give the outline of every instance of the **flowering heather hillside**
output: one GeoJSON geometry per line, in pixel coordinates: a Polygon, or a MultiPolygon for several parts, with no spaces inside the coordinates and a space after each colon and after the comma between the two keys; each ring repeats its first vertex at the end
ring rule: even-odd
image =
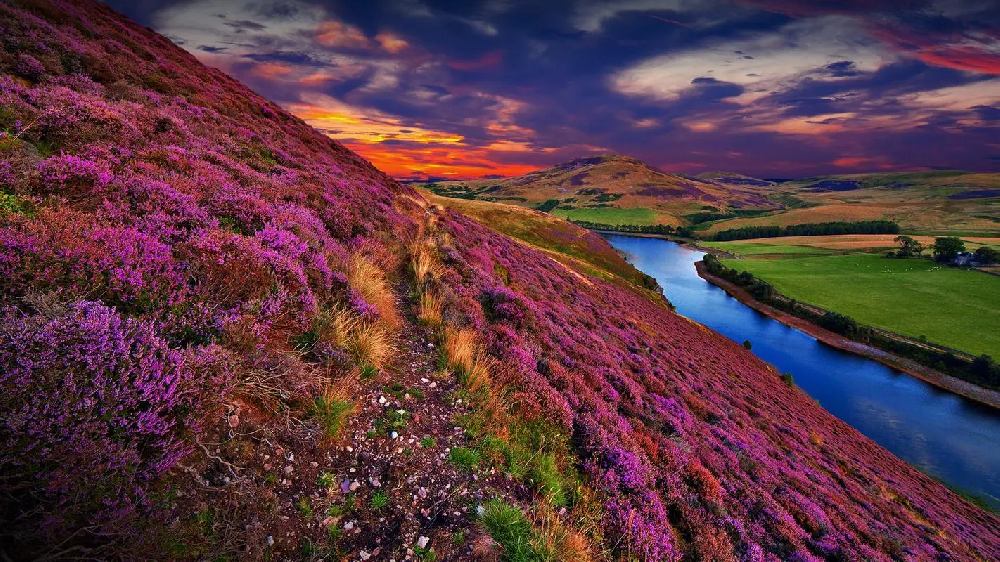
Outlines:
{"type": "Polygon", "coordinates": [[[1000,518],[980,510],[838,421],[740,346],[677,315],[651,291],[583,270],[424,200],[335,143],[158,36],[89,1],[19,0],[0,3],[0,550],[5,558],[342,559],[464,558],[702,560],[1000,560],[1000,518]]]}

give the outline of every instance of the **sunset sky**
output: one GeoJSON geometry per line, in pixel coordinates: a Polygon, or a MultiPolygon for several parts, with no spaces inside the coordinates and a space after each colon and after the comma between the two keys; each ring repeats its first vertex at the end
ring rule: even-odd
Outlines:
{"type": "Polygon", "coordinates": [[[167,36],[208,64],[222,69],[401,179],[514,175],[584,155],[609,152],[629,154],[669,171],[690,173],[725,170],[770,177],[938,167],[1000,172],[1000,9],[996,0],[814,0],[629,0],[615,3],[580,0],[527,1],[323,0],[107,0],[112,7],[167,36]]]}

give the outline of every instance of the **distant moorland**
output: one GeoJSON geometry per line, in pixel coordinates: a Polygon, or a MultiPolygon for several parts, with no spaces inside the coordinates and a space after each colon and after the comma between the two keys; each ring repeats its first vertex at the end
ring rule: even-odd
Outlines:
{"type": "Polygon", "coordinates": [[[544,210],[571,220],[612,225],[660,225],[690,229],[688,234],[707,239],[721,231],[752,226],[775,226],[842,221],[888,220],[899,224],[904,231],[929,234],[954,233],[1000,236],[1000,174],[941,171],[838,175],[774,182],[723,171],[689,176],[661,172],[643,162],[617,154],[577,159],[554,167],[512,179],[433,182],[423,185],[439,195],[504,202],[544,210]]]}

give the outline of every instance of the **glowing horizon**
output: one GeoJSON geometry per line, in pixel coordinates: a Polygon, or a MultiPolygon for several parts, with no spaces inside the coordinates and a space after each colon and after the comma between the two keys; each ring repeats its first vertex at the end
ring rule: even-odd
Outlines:
{"type": "Polygon", "coordinates": [[[109,4],[161,32],[212,66],[219,67],[397,178],[517,176],[576,157],[609,152],[628,154],[667,170],[692,173],[717,169],[770,177],[852,172],[948,168],[1000,173],[1000,15],[978,0],[832,1],[818,6],[782,0],[634,0],[614,3],[568,0],[532,11],[529,4],[480,1],[457,7],[426,1],[338,4],[324,0],[153,0],[139,4],[113,0],[109,4]]]}

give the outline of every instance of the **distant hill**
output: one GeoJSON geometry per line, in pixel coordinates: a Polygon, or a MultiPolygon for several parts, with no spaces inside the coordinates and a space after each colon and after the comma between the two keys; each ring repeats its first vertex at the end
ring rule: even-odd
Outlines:
{"type": "Polygon", "coordinates": [[[738,179],[747,181],[743,186],[737,180],[722,182],[664,172],[640,160],[624,155],[609,154],[575,159],[543,170],[512,178],[463,181],[431,182],[424,185],[441,196],[504,202],[543,210],[572,219],[600,222],[621,221],[639,224],[686,224],[685,215],[707,211],[720,211],[728,209],[780,209],[780,205],[767,199],[759,187],[772,184],[743,176],[738,179]]]}
{"type": "Polygon", "coordinates": [[[504,202],[545,211],[571,220],[614,225],[663,225],[691,227],[696,235],[708,237],[721,230],[751,226],[776,226],[833,221],[890,220],[898,222],[905,231],[990,235],[1000,232],[1000,174],[945,170],[833,175],[781,180],[757,178],[730,171],[711,171],[692,176],[667,173],[632,157],[611,154],[581,158],[514,178],[435,182],[422,184],[436,193],[447,197],[504,202]]]}
{"type": "Polygon", "coordinates": [[[703,180],[711,181],[725,185],[738,186],[748,186],[767,187],[775,185],[775,182],[769,180],[757,178],[738,173],[722,171],[712,171],[699,174],[693,177],[703,180]]]}

